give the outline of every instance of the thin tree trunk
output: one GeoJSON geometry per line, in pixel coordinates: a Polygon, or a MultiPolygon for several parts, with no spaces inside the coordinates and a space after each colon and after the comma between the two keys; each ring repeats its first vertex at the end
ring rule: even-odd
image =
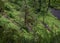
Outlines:
{"type": "Polygon", "coordinates": [[[28,8],[26,0],[25,1],[25,25],[27,29],[29,32],[33,30],[32,29],[31,23],[30,23],[28,18],[29,14],[28,8]]]}

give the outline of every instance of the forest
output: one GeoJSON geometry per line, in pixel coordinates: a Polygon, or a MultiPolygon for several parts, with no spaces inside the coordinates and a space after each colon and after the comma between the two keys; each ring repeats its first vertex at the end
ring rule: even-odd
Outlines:
{"type": "Polygon", "coordinates": [[[0,0],[0,43],[60,43],[60,0],[0,0]]]}

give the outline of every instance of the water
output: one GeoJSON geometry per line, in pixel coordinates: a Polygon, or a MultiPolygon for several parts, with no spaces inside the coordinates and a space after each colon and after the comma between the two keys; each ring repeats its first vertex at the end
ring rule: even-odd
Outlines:
{"type": "Polygon", "coordinates": [[[54,16],[56,16],[60,21],[60,10],[58,9],[50,8],[51,11],[54,16]]]}

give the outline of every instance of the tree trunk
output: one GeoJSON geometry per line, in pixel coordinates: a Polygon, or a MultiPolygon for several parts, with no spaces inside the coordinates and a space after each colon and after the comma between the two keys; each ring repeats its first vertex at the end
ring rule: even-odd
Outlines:
{"type": "Polygon", "coordinates": [[[29,14],[28,7],[26,1],[26,0],[25,1],[25,25],[26,27],[29,32],[33,30],[32,29],[31,22],[29,22],[29,17],[28,19],[29,14]]]}

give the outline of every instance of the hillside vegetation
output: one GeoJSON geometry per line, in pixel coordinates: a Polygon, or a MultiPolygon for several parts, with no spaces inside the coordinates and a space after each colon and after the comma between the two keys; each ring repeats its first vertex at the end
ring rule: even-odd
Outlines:
{"type": "Polygon", "coordinates": [[[59,10],[60,10],[60,0],[0,0],[0,43],[60,43],[60,20],[56,19],[58,18],[56,17],[52,14],[50,9],[48,8],[53,8],[59,10]]]}

